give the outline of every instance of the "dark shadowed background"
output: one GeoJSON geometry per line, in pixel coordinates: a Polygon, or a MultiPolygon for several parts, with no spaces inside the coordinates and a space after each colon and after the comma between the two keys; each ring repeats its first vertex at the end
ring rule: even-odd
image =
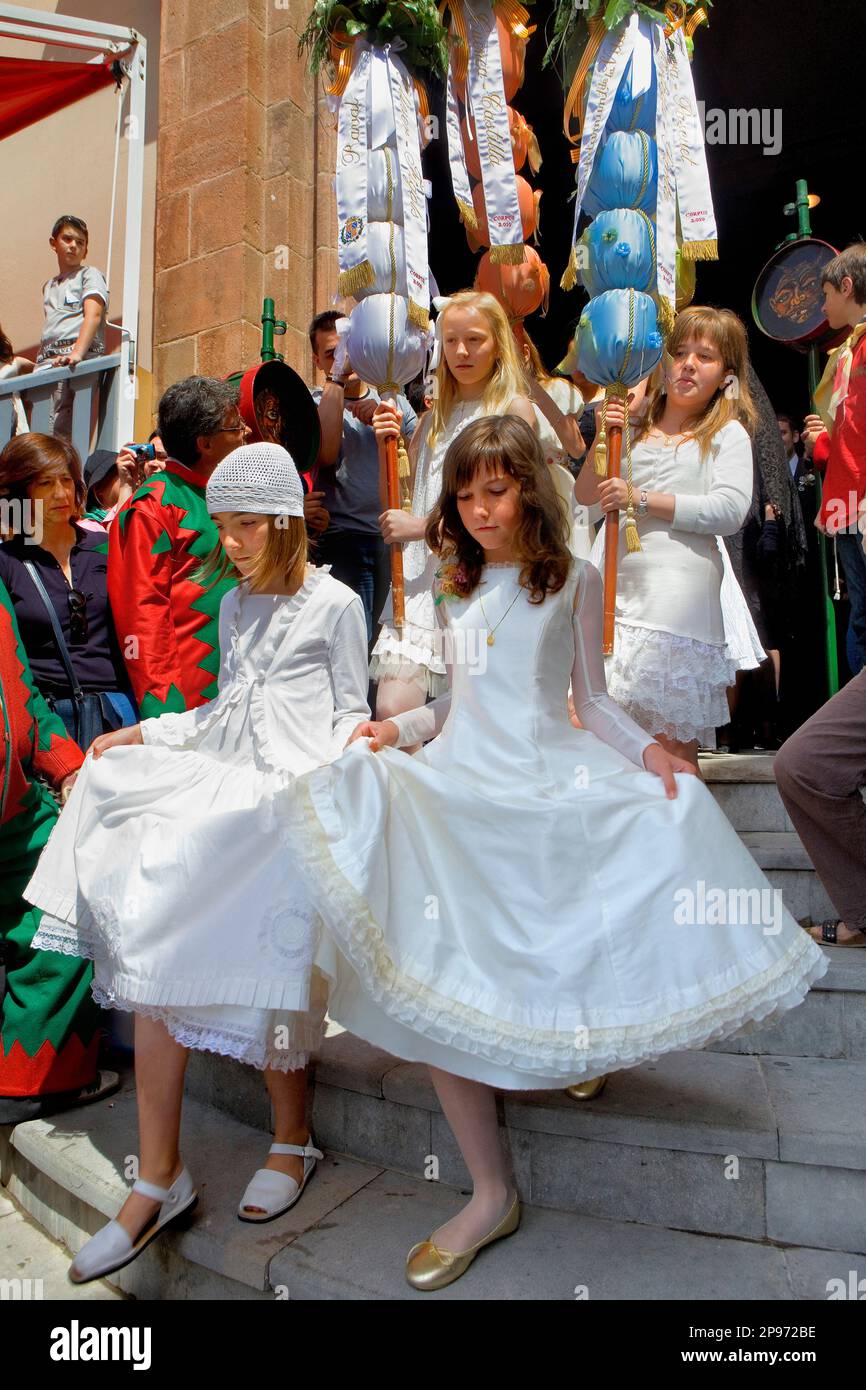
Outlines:
{"type": "MultiPolygon", "coordinates": [[[[720,262],[699,264],[696,301],[733,308],[747,323],[754,363],[776,408],[801,416],[809,408],[805,356],[765,338],[752,321],[750,302],[755,279],[777,244],[797,225],[783,214],[783,205],[794,200],[796,178],[804,178],[823,201],[811,213],[813,235],[840,249],[866,233],[866,0],[837,0],[832,5],[812,0],[715,0],[708,25],[696,32],[693,69],[697,97],[711,110],[754,108],[781,112],[781,147],[776,155],[764,155],[760,145],[708,145],[707,153],[719,235],[720,262]]],[[[539,0],[530,10],[538,29],[528,45],[526,81],[513,102],[536,130],[544,162],[533,186],[542,188],[539,251],[551,271],[551,299],[546,318],[537,313],[526,321],[549,367],[560,361],[586,296],[580,287],[567,294],[558,287],[570,246],[574,169],[562,131],[563,91],[556,71],[540,68],[551,11],[549,0],[539,0]]],[[[451,195],[443,119],[440,140],[433,142],[425,155],[425,171],[432,184],[430,264],[443,294],[472,284],[478,257],[470,253],[451,195]]],[[[431,92],[431,109],[443,117],[442,93],[431,92]]]]}

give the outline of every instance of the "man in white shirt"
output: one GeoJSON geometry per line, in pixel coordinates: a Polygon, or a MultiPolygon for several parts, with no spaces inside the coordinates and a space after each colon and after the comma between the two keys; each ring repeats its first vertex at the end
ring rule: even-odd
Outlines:
{"type": "MultiPolygon", "coordinates": [[[[43,303],[45,318],[37,364],[43,368],[63,366],[74,368],[86,357],[101,356],[104,351],[104,326],[108,302],[108,288],[104,277],[98,269],[84,264],[88,243],[88,229],[83,219],[70,215],[63,215],[55,222],[49,242],[57,257],[58,273],[43,285],[43,303]]],[[[73,394],[68,382],[61,382],[54,392],[50,432],[69,437],[71,433],[73,394]]]]}

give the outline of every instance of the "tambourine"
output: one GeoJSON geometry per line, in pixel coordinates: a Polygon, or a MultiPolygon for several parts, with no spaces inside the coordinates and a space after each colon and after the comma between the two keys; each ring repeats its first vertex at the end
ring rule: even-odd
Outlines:
{"type": "Polygon", "coordinates": [[[752,294],[752,312],[755,323],[766,336],[804,352],[813,347],[826,351],[842,342],[849,331],[832,329],[823,314],[822,271],[838,253],[831,245],[815,238],[803,238],[783,245],[776,251],[760,272],[752,294]]]}

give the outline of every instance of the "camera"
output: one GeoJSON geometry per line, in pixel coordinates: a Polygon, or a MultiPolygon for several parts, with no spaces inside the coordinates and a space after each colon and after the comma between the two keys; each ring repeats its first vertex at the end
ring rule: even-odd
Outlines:
{"type": "Polygon", "coordinates": [[[129,450],[134,454],[138,462],[141,463],[152,461],[156,459],[156,451],[155,446],[152,442],[139,444],[133,443],[128,446],[129,450]]]}

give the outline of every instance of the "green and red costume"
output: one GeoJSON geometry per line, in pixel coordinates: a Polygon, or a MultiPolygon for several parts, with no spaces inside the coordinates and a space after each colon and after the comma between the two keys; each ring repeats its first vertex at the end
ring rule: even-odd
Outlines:
{"type": "Polygon", "coordinates": [[[170,458],[164,470],[151,476],[118,513],[109,531],[108,592],[117,635],[142,718],[195,708],[216,696],[219,663],[218,614],[222,595],[238,581],[231,577],[205,588],[191,577],[218,543],[218,534],[206,506],[206,478],[170,458]]]}
{"type": "Polygon", "coordinates": [[[96,1081],[101,1014],[91,995],[92,966],[88,961],[50,951],[33,951],[30,947],[42,914],[21,897],[60,812],[57,803],[39,777],[58,790],[64,779],[80,767],[85,757],[68,735],[60,718],[51,711],[34,683],[8,591],[0,582],[0,936],[7,983],[0,1011],[0,1097],[30,1097],[77,1090],[96,1081]]]}

